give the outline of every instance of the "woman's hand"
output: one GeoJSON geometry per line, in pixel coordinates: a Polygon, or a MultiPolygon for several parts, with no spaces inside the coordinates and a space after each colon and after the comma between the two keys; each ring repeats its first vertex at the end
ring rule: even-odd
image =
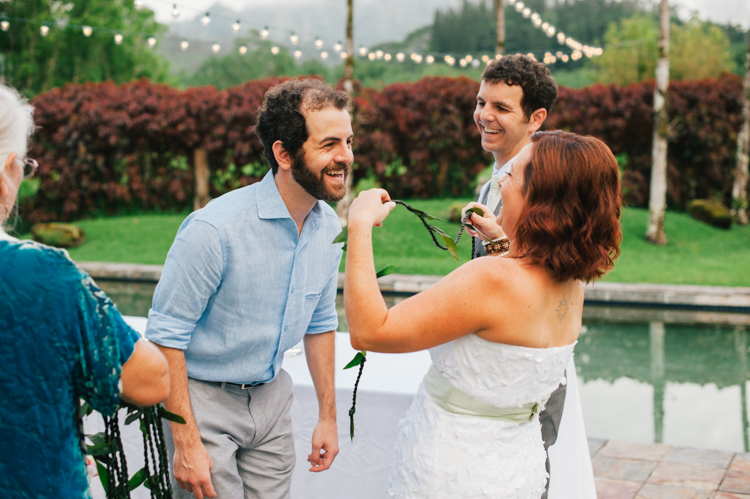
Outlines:
{"type": "MultiPolygon", "coordinates": [[[[502,213],[496,218],[491,209],[484,205],[476,202],[470,202],[462,211],[462,220],[465,215],[467,210],[474,207],[479,208],[484,214],[481,216],[473,212],[467,222],[471,224],[480,231],[485,236],[489,239],[496,239],[506,236],[499,223],[501,219],[502,213]]],[[[477,232],[467,227],[465,231],[474,237],[481,237],[477,232]]]]}
{"type": "Polygon", "coordinates": [[[349,226],[358,225],[369,227],[376,226],[381,226],[383,222],[396,204],[390,200],[389,194],[383,189],[374,188],[360,193],[352,203],[349,210],[349,226]]]}

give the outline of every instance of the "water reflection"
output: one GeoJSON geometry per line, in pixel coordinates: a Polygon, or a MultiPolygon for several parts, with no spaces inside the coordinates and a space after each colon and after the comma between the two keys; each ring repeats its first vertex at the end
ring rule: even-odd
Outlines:
{"type": "MultiPolygon", "coordinates": [[[[587,433],[591,437],[646,443],[659,442],[675,445],[749,452],[748,432],[748,394],[750,375],[748,364],[748,331],[750,327],[750,315],[680,310],[638,309],[586,306],[584,310],[584,327],[575,354],[582,405],[587,433]]],[[[156,285],[147,283],[113,282],[98,282],[124,314],[146,317],[156,285]]],[[[340,294],[337,298],[340,331],[347,331],[342,298],[340,294]]],[[[401,296],[389,296],[385,299],[390,306],[406,298],[401,296]]]]}

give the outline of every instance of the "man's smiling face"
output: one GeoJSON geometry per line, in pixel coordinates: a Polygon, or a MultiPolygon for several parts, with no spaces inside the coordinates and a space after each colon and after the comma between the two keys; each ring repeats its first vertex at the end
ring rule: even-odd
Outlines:
{"type": "Polygon", "coordinates": [[[528,141],[530,136],[539,127],[532,124],[524,114],[521,103],[523,96],[523,91],[520,85],[507,85],[504,81],[495,84],[482,80],[477,97],[477,103],[473,117],[481,136],[482,146],[486,151],[493,153],[496,160],[505,162],[517,154],[528,141]]]}

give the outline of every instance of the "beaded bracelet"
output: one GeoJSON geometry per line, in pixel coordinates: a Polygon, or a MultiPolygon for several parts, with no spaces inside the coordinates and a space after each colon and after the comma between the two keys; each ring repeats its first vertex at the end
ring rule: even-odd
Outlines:
{"type": "Polygon", "coordinates": [[[489,241],[483,241],[484,248],[487,255],[496,256],[505,256],[508,254],[510,246],[510,241],[506,236],[489,241]]]}

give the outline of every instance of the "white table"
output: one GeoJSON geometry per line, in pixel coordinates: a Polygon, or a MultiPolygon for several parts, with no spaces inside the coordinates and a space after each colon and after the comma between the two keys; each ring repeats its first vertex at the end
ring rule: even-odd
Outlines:
{"type": "MultiPolygon", "coordinates": [[[[336,335],[336,389],[340,452],[331,468],[322,473],[312,473],[306,460],[311,450],[311,438],[318,416],[318,404],[304,354],[286,358],[282,367],[291,375],[294,382],[294,400],[292,412],[297,461],[292,481],[292,495],[294,499],[317,498],[381,498],[385,496],[387,478],[390,470],[391,456],[398,431],[398,423],[408,408],[430,363],[429,354],[425,351],[406,354],[387,354],[369,353],[359,387],[355,420],[355,439],[350,441],[348,412],[352,401],[352,391],[359,368],[342,369],[357,353],[350,347],[348,334],[340,333],[336,335]]],[[[568,368],[568,388],[564,413],[557,442],[549,449],[553,469],[549,499],[595,499],[594,481],[583,422],[575,370],[572,361],[568,368]]],[[[142,466],[141,434],[134,424],[122,431],[131,475],[142,466]]],[[[145,329],[146,319],[127,317],[128,323],[142,333],[145,329]]],[[[103,498],[101,487],[94,479],[91,484],[95,499],[103,498]]],[[[141,489],[133,498],[149,497],[141,489]]],[[[94,429],[87,426],[87,434],[94,429]]]]}

